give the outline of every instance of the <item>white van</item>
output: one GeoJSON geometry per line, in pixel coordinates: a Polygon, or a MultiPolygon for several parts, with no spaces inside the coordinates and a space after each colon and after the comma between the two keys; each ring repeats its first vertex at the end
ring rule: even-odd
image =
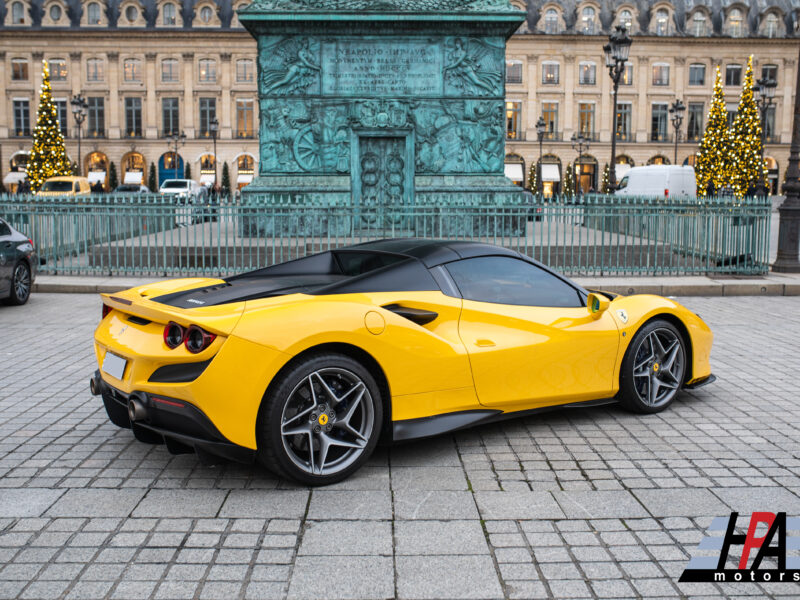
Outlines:
{"type": "Polygon", "coordinates": [[[628,196],[632,195],[641,196],[655,196],[667,198],[672,197],[696,197],[697,193],[695,173],[693,166],[651,165],[652,166],[633,167],[626,172],[619,182],[615,195],[628,196]]]}

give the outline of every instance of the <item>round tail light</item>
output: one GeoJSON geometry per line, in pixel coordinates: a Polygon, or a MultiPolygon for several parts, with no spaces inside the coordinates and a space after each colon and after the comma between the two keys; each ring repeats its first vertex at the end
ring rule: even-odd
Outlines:
{"type": "Polygon", "coordinates": [[[216,335],[207,332],[193,324],[188,330],[185,337],[185,344],[188,351],[195,354],[199,353],[206,349],[215,339],[216,335]]]}
{"type": "Polygon", "coordinates": [[[183,327],[176,323],[170,322],[165,328],[163,333],[164,341],[168,348],[174,349],[181,345],[186,337],[186,332],[183,327]]]}

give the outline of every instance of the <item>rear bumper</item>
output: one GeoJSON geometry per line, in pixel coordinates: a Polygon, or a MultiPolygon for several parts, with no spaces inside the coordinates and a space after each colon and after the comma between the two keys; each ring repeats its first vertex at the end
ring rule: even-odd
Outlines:
{"type": "Polygon", "coordinates": [[[205,452],[237,462],[252,463],[255,458],[255,450],[237,445],[225,438],[204,412],[186,401],[140,391],[128,394],[111,386],[102,379],[98,369],[93,376],[96,389],[106,399],[114,402],[127,411],[129,403],[133,399],[139,402],[144,409],[144,415],[131,422],[132,429],[141,428],[161,436],[169,451],[174,454],[180,454],[193,450],[199,454],[205,452]]]}

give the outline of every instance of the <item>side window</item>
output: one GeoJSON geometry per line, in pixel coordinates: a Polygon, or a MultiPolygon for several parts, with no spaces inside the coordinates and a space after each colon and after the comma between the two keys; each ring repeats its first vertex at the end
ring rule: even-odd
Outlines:
{"type": "Polygon", "coordinates": [[[467,259],[451,263],[446,266],[465,299],[499,304],[554,307],[581,307],[583,303],[576,289],[543,269],[519,259],[498,256],[467,259]]]}
{"type": "Polygon", "coordinates": [[[9,226],[4,222],[0,221],[0,238],[11,235],[11,232],[9,226]]]}

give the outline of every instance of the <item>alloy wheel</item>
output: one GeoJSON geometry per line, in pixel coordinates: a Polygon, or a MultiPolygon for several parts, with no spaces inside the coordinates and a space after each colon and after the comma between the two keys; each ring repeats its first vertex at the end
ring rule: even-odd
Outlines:
{"type": "Polygon", "coordinates": [[[281,434],[283,447],[288,457],[299,468],[310,475],[323,476],[335,474],[347,468],[361,456],[367,446],[375,425],[375,416],[372,397],[365,382],[353,372],[342,368],[325,368],[314,371],[295,386],[285,402],[281,419],[281,434]]]}
{"type": "Polygon", "coordinates": [[[641,342],[636,351],[633,370],[634,386],[638,396],[645,404],[651,407],[659,407],[671,401],[680,387],[684,375],[685,363],[685,357],[682,343],[678,335],[670,329],[658,328],[649,333],[641,342]]]}
{"type": "Polygon", "coordinates": [[[13,283],[16,299],[20,302],[25,302],[30,294],[31,283],[29,269],[23,264],[19,264],[15,269],[13,279],[13,283]]]}

